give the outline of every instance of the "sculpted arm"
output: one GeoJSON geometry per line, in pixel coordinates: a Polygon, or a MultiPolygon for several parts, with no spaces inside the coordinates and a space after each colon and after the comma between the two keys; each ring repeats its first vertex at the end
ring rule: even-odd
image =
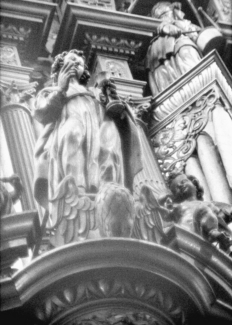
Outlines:
{"type": "Polygon", "coordinates": [[[59,117],[66,99],[66,92],[70,78],[75,74],[75,70],[73,68],[74,63],[68,62],[62,67],[59,74],[57,86],[55,87],[50,87],[46,88],[39,92],[35,102],[35,109],[33,113],[33,117],[41,123],[46,124],[56,121],[59,117]]]}

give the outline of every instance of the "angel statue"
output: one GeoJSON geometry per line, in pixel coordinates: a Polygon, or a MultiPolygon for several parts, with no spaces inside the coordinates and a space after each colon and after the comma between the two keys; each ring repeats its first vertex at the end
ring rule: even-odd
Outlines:
{"type": "Polygon", "coordinates": [[[170,191],[161,189],[158,193],[154,193],[154,190],[148,186],[145,186],[141,189],[140,202],[136,204],[136,217],[134,231],[135,237],[149,240],[149,234],[153,234],[152,241],[158,242],[158,238],[163,238],[174,223],[186,229],[199,235],[209,242],[218,244],[221,249],[231,255],[232,253],[232,232],[228,225],[232,222],[232,206],[228,204],[219,202],[211,202],[203,201],[203,196],[204,190],[195,176],[186,175],[180,172],[173,173],[168,177],[168,186],[170,191]]]}
{"type": "Polygon", "coordinates": [[[82,51],[75,50],[57,55],[52,66],[52,75],[54,79],[54,86],[45,88],[38,93],[33,114],[36,119],[45,126],[35,148],[35,172],[34,195],[39,204],[49,211],[49,218],[47,225],[51,233],[51,244],[56,247],[75,241],[105,236],[130,236],[134,219],[133,202],[131,191],[135,174],[142,169],[139,137],[133,116],[126,104],[122,106],[112,79],[106,79],[101,82],[101,96],[97,97],[97,89],[88,90],[87,85],[90,75],[85,64],[85,58],[82,51]],[[111,110],[114,106],[117,112],[117,104],[112,105],[112,100],[121,105],[117,114],[107,114],[107,108],[110,101],[111,110]]]}
{"type": "Polygon", "coordinates": [[[163,20],[157,29],[157,36],[152,40],[147,52],[146,67],[148,70],[149,83],[152,94],[154,96],[168,87],[173,82],[197,64],[201,58],[201,52],[196,44],[198,33],[202,29],[198,26],[193,24],[188,20],[184,19],[184,14],[181,10],[181,3],[177,2],[172,3],[168,1],[160,1],[152,8],[151,16],[157,19],[163,20]]]}
{"type": "Polygon", "coordinates": [[[232,233],[228,225],[232,220],[232,206],[225,203],[210,201],[212,202],[203,201],[203,195],[204,191],[198,180],[193,176],[187,175],[180,173],[172,173],[169,177],[168,182],[172,195],[172,203],[169,207],[170,211],[170,218],[178,225],[198,234],[211,243],[217,243],[221,249],[231,254],[232,252],[232,233]]]}

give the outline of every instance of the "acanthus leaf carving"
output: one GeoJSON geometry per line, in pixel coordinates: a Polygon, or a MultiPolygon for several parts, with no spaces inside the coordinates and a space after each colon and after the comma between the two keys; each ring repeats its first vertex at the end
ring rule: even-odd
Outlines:
{"type": "Polygon", "coordinates": [[[1,82],[0,84],[1,98],[1,102],[2,106],[9,104],[23,104],[27,106],[29,109],[30,105],[30,99],[34,97],[38,83],[37,82],[33,82],[27,85],[16,85],[15,81],[13,80],[10,84],[5,82],[1,82]]]}
{"type": "MultiPolygon", "coordinates": [[[[92,302],[103,299],[103,300],[107,297],[109,299],[114,298],[118,299],[123,298],[141,300],[161,310],[173,320],[178,320],[178,324],[186,324],[181,320],[185,319],[184,311],[173,299],[171,295],[157,288],[150,286],[138,281],[131,283],[133,282],[128,279],[115,278],[115,279],[102,278],[102,279],[85,282],[66,288],[62,291],[50,297],[48,297],[41,308],[37,310],[37,317],[42,320],[51,320],[59,313],[65,312],[70,308],[88,302],[92,302]]],[[[88,324],[79,319],[78,318],[74,324],[88,324]]],[[[104,318],[105,324],[110,324],[109,319],[112,315],[104,318]]],[[[152,319],[154,320],[151,315],[146,314],[147,320],[152,319]]],[[[145,313],[141,311],[141,314],[144,318],[145,313]]],[[[145,323],[143,324],[156,324],[154,323],[145,323]]],[[[137,324],[136,322],[131,324],[137,324]]]]}

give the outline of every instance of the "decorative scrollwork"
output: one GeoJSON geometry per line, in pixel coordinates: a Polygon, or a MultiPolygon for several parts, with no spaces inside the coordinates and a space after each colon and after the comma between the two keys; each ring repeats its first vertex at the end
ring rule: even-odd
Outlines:
{"type": "Polygon", "coordinates": [[[199,134],[205,127],[209,118],[209,113],[213,110],[218,99],[218,95],[214,88],[206,93],[193,104],[186,109],[183,113],[179,115],[170,123],[156,134],[151,140],[162,172],[165,178],[173,171],[183,171],[185,165],[185,161],[189,158],[195,149],[196,145],[196,139],[199,134]]]}

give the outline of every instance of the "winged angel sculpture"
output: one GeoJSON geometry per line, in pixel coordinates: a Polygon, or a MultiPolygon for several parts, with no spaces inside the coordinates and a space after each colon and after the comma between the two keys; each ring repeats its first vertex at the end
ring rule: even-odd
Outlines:
{"type": "Polygon", "coordinates": [[[37,143],[35,150],[35,173],[34,194],[37,201],[49,212],[50,218],[47,223],[47,227],[51,232],[51,244],[56,247],[75,241],[106,236],[115,236],[128,237],[132,234],[133,219],[135,218],[133,198],[131,193],[134,175],[140,171],[142,167],[139,137],[133,116],[127,104],[122,102],[117,94],[115,85],[103,74],[97,89],[90,90],[86,87],[90,76],[85,63],[85,59],[82,51],[72,50],[58,55],[55,59],[52,69],[54,86],[45,88],[39,92],[35,102],[34,117],[44,125],[44,129],[37,143]]]}
{"type": "Polygon", "coordinates": [[[212,202],[203,201],[203,195],[204,191],[198,180],[193,176],[188,175],[179,172],[170,174],[168,181],[168,190],[161,186],[150,187],[148,184],[141,187],[139,198],[136,205],[136,216],[134,230],[134,236],[141,239],[159,242],[166,236],[167,232],[173,224],[177,224],[191,232],[196,233],[209,242],[214,243],[221,249],[230,255],[232,254],[232,231],[228,225],[232,223],[232,206],[226,203],[210,201],[212,202]]]}

